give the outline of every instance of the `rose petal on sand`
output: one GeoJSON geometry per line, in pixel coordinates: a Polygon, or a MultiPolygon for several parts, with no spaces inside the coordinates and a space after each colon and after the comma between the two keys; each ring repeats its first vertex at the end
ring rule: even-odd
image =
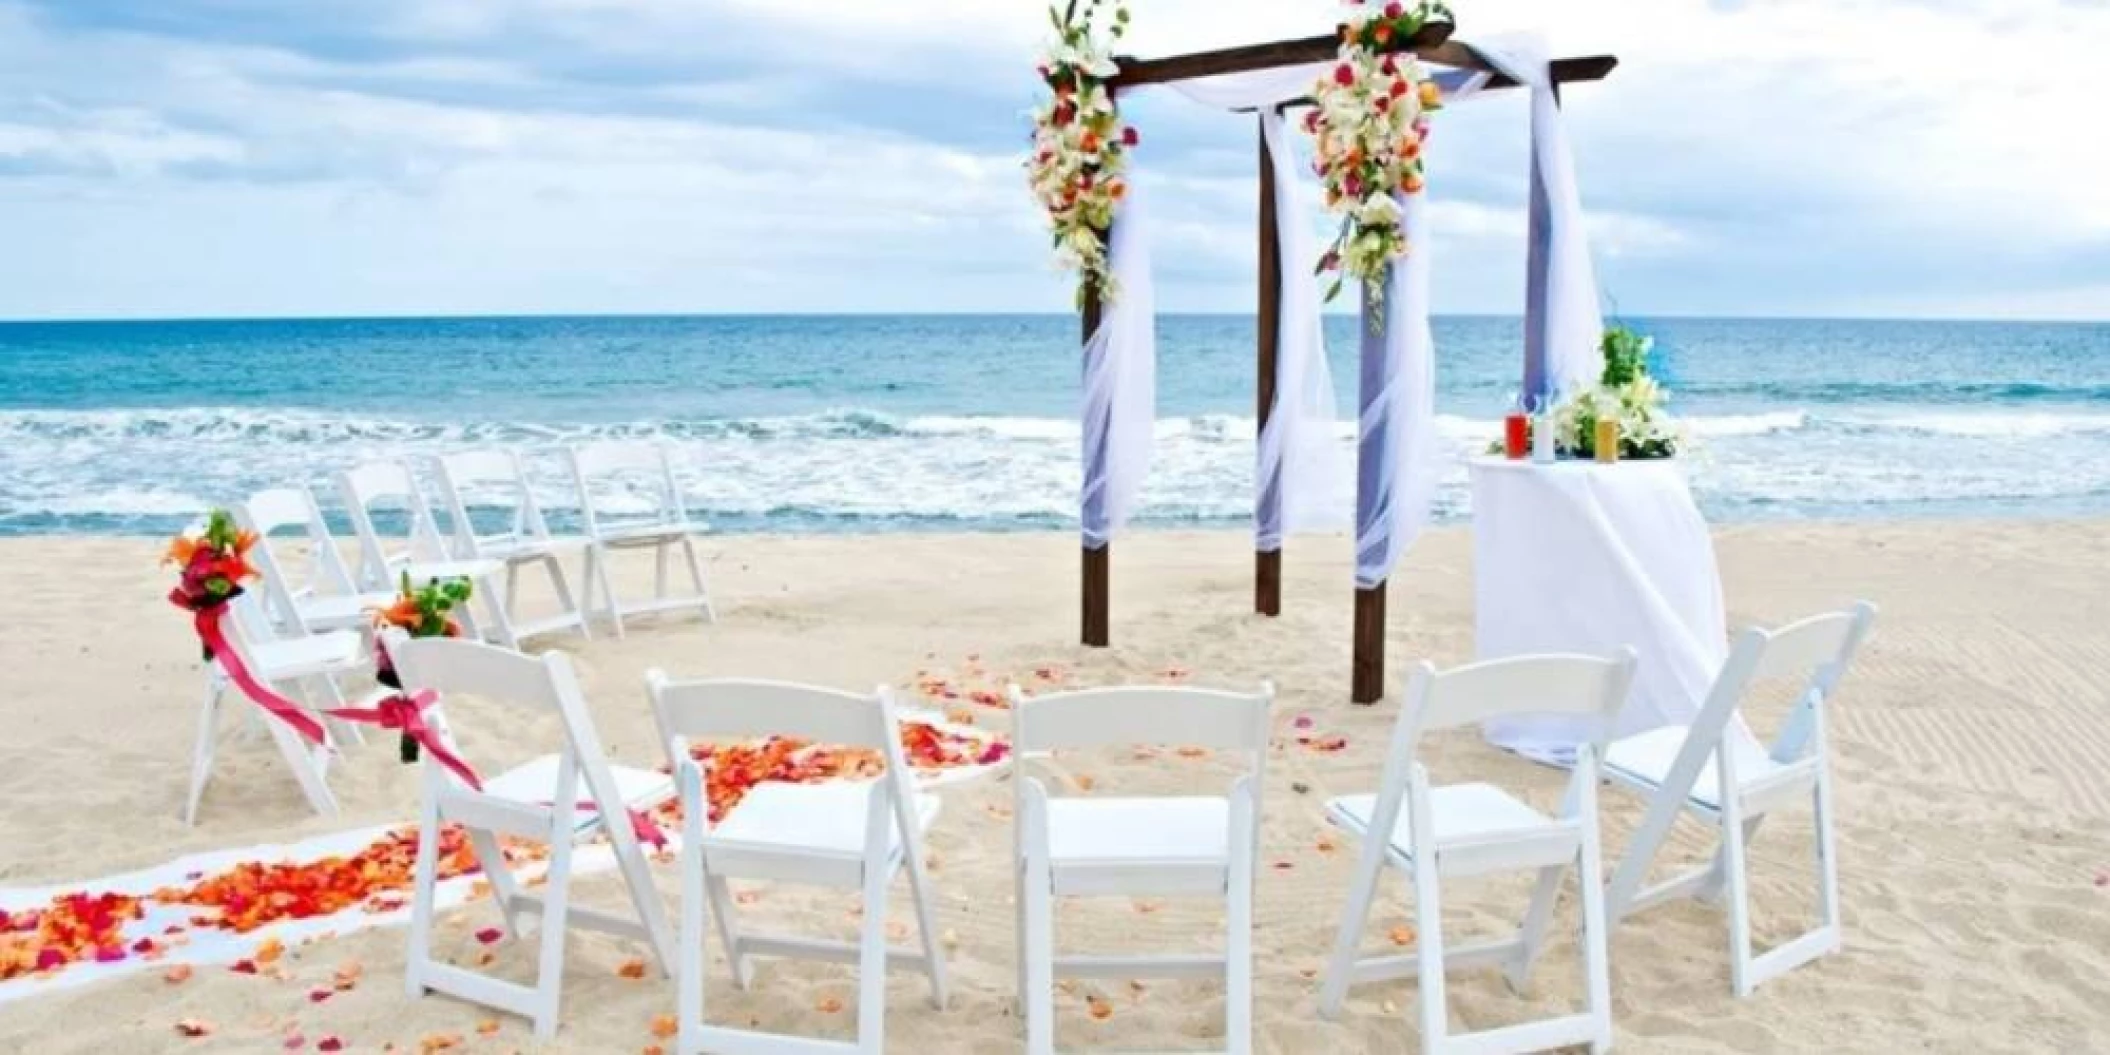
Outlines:
{"type": "Polygon", "coordinates": [[[475,934],[476,941],[486,945],[493,944],[501,940],[504,936],[504,931],[497,927],[487,927],[478,930],[475,934]]]}
{"type": "Polygon", "coordinates": [[[266,964],[275,962],[283,955],[285,948],[282,942],[276,938],[268,938],[258,946],[252,958],[259,964],[266,964]]]}
{"type": "Polygon", "coordinates": [[[331,998],[337,991],[333,988],[319,987],[310,990],[307,995],[309,1002],[319,1004],[331,998]]]}
{"type": "Polygon", "coordinates": [[[177,1021],[174,1026],[175,1030],[182,1036],[189,1038],[197,1038],[211,1035],[216,1027],[208,1020],[189,1018],[184,1018],[177,1021]]]}
{"type": "Polygon", "coordinates": [[[650,1032],[653,1036],[663,1039],[675,1036],[678,1032],[678,1023],[674,1015],[662,1014],[653,1017],[649,1025],[650,1032]]]}
{"type": "Polygon", "coordinates": [[[832,1015],[841,1012],[844,1006],[841,999],[833,995],[823,997],[816,1002],[816,1009],[822,1013],[832,1015]]]}
{"type": "Polygon", "coordinates": [[[171,967],[164,972],[163,977],[167,983],[176,984],[184,982],[191,978],[194,972],[194,968],[186,964],[179,964],[171,967]]]}
{"type": "Polygon", "coordinates": [[[620,977],[633,980],[642,979],[646,972],[646,966],[642,958],[633,958],[625,961],[617,967],[616,974],[620,977]]]}
{"type": "Polygon", "coordinates": [[[485,1019],[478,1024],[477,1031],[480,1035],[490,1036],[499,1032],[501,1027],[500,1022],[495,1019],[485,1019]]]}
{"type": "Polygon", "coordinates": [[[1391,928],[1388,935],[1393,944],[1400,946],[1412,945],[1416,939],[1416,932],[1414,928],[1404,925],[1399,925],[1391,928]]]}
{"type": "Polygon", "coordinates": [[[344,1042],[334,1034],[323,1038],[317,1043],[317,1050],[324,1052],[338,1052],[344,1049],[344,1042]]]}
{"type": "Polygon", "coordinates": [[[1088,1012],[1094,1020],[1103,1021],[1111,1017],[1114,1011],[1113,1004],[1094,994],[1088,994],[1086,998],[1088,1012]]]}

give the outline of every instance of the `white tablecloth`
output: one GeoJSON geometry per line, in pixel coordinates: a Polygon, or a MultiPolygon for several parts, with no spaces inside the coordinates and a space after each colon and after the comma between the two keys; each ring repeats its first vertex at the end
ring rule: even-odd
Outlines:
{"type": "MultiPolygon", "coordinates": [[[[1632,695],[1619,716],[1615,737],[1693,720],[1726,655],[1725,615],[1719,574],[1710,534],[1692,499],[1682,468],[1675,460],[1613,464],[1567,461],[1550,465],[1482,458],[1471,463],[1477,651],[1481,659],[1545,652],[1604,654],[1630,644],[1640,660],[1632,695]]],[[[1556,715],[1524,716],[1489,721],[1483,730],[1490,742],[1535,758],[1564,763],[1595,733],[1589,719],[1556,715]]]]}

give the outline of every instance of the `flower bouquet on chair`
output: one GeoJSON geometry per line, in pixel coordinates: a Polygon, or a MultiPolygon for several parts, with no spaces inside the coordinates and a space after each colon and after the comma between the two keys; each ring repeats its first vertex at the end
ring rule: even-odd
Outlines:
{"type": "MultiPolygon", "coordinates": [[[[216,612],[244,592],[243,583],[260,577],[247,558],[257,539],[254,533],[237,528],[230,513],[223,509],[211,510],[202,528],[179,535],[169,543],[162,564],[181,567],[179,583],[169,594],[170,603],[194,613],[216,612]]],[[[203,658],[209,662],[215,658],[212,645],[203,645],[203,658]]]]}
{"type": "MultiPolygon", "coordinates": [[[[473,586],[468,579],[432,580],[422,587],[414,587],[406,571],[401,577],[398,600],[389,608],[375,610],[375,627],[399,629],[414,638],[462,636],[461,627],[453,617],[453,612],[469,601],[473,586]]],[[[384,646],[377,637],[375,644],[376,679],[380,684],[400,692],[404,689],[384,646]]],[[[399,747],[403,763],[415,763],[419,758],[419,741],[406,730],[400,738],[399,747]]]]}

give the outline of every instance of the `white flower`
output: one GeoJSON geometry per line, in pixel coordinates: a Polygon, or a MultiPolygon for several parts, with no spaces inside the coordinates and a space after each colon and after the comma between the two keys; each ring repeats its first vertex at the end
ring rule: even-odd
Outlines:
{"type": "Polygon", "coordinates": [[[1369,195],[1357,209],[1357,221],[1362,225],[1368,227],[1380,227],[1396,225],[1402,217],[1397,204],[1388,192],[1379,191],[1369,195]]]}

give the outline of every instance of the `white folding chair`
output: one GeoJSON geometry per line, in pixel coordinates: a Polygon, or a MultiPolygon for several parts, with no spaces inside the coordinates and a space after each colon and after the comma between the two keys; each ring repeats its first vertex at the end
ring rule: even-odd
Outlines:
{"type": "Polygon", "coordinates": [[[670,683],[661,671],[647,673],[648,692],[673,766],[683,809],[682,906],[676,965],[679,1052],[817,1053],[852,1052],[874,1055],[884,1051],[885,973],[890,966],[923,970],[930,978],[932,1006],[944,1008],[948,987],[923,863],[922,836],[939,812],[939,799],[916,791],[905,757],[890,690],[882,686],[871,697],[768,681],[716,680],[670,683]],[[741,989],[751,985],[753,956],[774,956],[854,963],[860,972],[857,1041],[840,1043],[712,1026],[705,1019],[703,944],[706,916],[714,924],[741,989]],[[756,786],[708,833],[707,773],[690,752],[690,742],[752,739],[776,736],[879,750],[887,763],[885,774],[873,782],[812,784],[766,783],[756,786]],[[737,878],[782,881],[862,890],[862,922],[857,944],[741,932],[726,881],[737,878]],[[920,932],[920,950],[887,947],[887,891],[894,876],[906,868],[920,932]]]}
{"type": "Polygon", "coordinates": [[[469,633],[515,649],[528,635],[512,625],[502,597],[502,563],[496,560],[451,558],[430,509],[408,466],[398,462],[375,462],[351,469],[339,475],[339,490],[358,543],[359,556],[355,582],[360,591],[398,591],[404,574],[419,586],[437,579],[469,579],[475,587],[471,605],[483,608],[490,625],[486,628],[469,608],[457,612],[469,633]],[[375,512],[393,508],[406,518],[406,548],[391,551],[376,526],[375,512]]]}
{"type": "Polygon", "coordinates": [[[395,599],[395,590],[360,591],[311,492],[305,487],[290,487],[256,492],[232,510],[238,525],[257,534],[259,541],[252,554],[263,577],[267,602],[275,623],[284,628],[308,633],[342,629],[364,629],[370,625],[372,609],[388,607],[395,599]],[[298,532],[309,548],[309,572],[304,583],[296,584],[272,546],[273,536],[290,530],[298,532]]]}
{"type": "Polygon", "coordinates": [[[574,629],[589,640],[592,635],[582,606],[573,593],[561,557],[590,550],[588,540],[577,536],[559,537],[551,533],[517,456],[511,451],[475,451],[435,458],[443,496],[454,530],[454,555],[459,559],[486,559],[500,562],[506,571],[503,601],[509,620],[517,620],[516,605],[520,569],[539,564],[548,576],[559,606],[558,614],[530,624],[515,623],[515,633],[522,638],[574,629]],[[491,501],[510,510],[509,522],[502,531],[487,534],[479,532],[471,515],[469,489],[479,489],[478,501],[491,501]]]}
{"type": "Polygon", "coordinates": [[[1550,817],[1498,787],[1482,783],[1433,786],[1416,753],[1423,734],[1511,713],[1568,714],[1599,718],[1606,735],[1630,688],[1635,662],[1630,650],[1609,659],[1580,656],[1527,656],[1483,662],[1441,673],[1425,661],[1416,670],[1395,728],[1379,793],[1336,798],[1327,803],[1328,820],[1363,843],[1356,874],[1322,990],[1320,1014],[1336,1017],[1351,984],[1418,976],[1423,1051],[1521,1052],[1586,1043],[1594,1053],[1608,1049],[1612,1041],[1606,925],[1601,882],[1597,803],[1601,741],[1581,748],[1560,811],[1550,817]],[[1579,940],[1584,954],[1587,992],[1581,1013],[1463,1034],[1449,1031],[1445,972],[1500,965],[1512,989],[1522,989],[1542,948],[1564,873],[1577,865],[1582,907],[1579,940]],[[1537,882],[1524,921],[1513,938],[1446,949],[1442,933],[1441,878],[1536,870],[1537,882]],[[1412,954],[1362,958],[1357,953],[1383,870],[1387,865],[1410,875],[1418,946],[1412,954]]]}
{"type": "Polygon", "coordinates": [[[1252,921],[1262,773],[1274,687],[1264,684],[1257,694],[1163,687],[1091,689],[1030,698],[1012,686],[1015,820],[1021,1003],[1029,1054],[1053,1053],[1055,978],[1222,977],[1225,981],[1225,1049],[1237,1055],[1252,1051],[1252,921]],[[1226,950],[1218,955],[1112,957],[1055,955],[1052,914],[1054,897],[1109,896],[1220,896],[1226,899],[1226,950]],[[1247,765],[1226,796],[1149,798],[1086,796],[1051,797],[1045,784],[1024,770],[1030,756],[1060,750],[1139,745],[1179,745],[1236,752],[1247,765]]]}
{"type": "MultiPolygon", "coordinates": [[[[557,1029],[567,927],[576,926],[645,942],[665,973],[670,962],[670,928],[627,811],[642,798],[624,784],[642,781],[666,788],[665,778],[608,765],[568,658],[556,651],[536,658],[485,644],[445,638],[413,639],[392,630],[385,643],[406,688],[449,695],[473,695],[559,719],[566,739],[553,764],[541,758],[485,782],[484,791],[474,789],[426,754],[406,981],[411,996],[435,992],[531,1018],[537,1038],[552,1039],[557,1029]],[[518,940],[523,913],[540,916],[538,972],[533,986],[508,982],[432,959],[430,945],[435,909],[438,847],[444,825],[462,825],[502,913],[508,935],[518,940]],[[606,833],[636,915],[626,916],[574,906],[569,901],[575,841],[596,830],[606,833]],[[508,868],[497,838],[504,836],[545,842],[550,848],[544,893],[530,896],[508,868]]],[[[452,742],[445,720],[437,709],[427,712],[429,725],[452,742]]]]}
{"type": "Polygon", "coordinates": [[[624,616],[697,608],[708,622],[715,618],[694,538],[708,527],[690,520],[666,447],[634,443],[606,443],[567,450],[588,543],[585,578],[587,592],[592,593],[597,582],[618,638],[624,634],[624,616]],[[613,582],[612,555],[619,550],[652,549],[655,560],[655,600],[626,607],[619,602],[613,582]],[[670,594],[670,558],[677,547],[683,554],[694,593],[684,596],[670,594]],[[613,512],[605,507],[618,495],[642,510],[613,512]]]}
{"type": "Polygon", "coordinates": [[[1760,983],[1842,947],[1825,709],[1875,620],[1876,607],[1863,601],[1847,611],[1817,616],[1771,631],[1753,628],[1740,633],[1694,725],[1662,728],[1611,743],[1605,755],[1607,777],[1649,798],[1648,809],[1609,885],[1608,900],[1613,920],[1670,899],[1690,896],[1712,903],[1728,892],[1732,986],[1738,997],[1749,995],[1760,983]],[[1767,813],[1806,797],[1813,806],[1820,923],[1812,930],[1757,956],[1752,946],[1746,848],[1767,813]],[[1710,864],[1643,890],[1648,871],[1681,813],[1718,828],[1722,843],[1710,864]],[[1740,703],[1756,682],[1785,677],[1805,679],[1799,699],[1771,750],[1759,744],[1738,716],[1740,703]]]}
{"type": "MultiPolygon", "coordinates": [[[[261,683],[295,703],[313,709],[317,702],[308,691],[318,680],[329,687],[323,705],[342,705],[334,678],[368,668],[372,657],[360,633],[344,630],[282,638],[274,637],[257,596],[246,593],[233,601],[223,622],[224,636],[245,667],[261,683]]],[[[332,751],[330,744],[314,745],[284,723],[267,715],[257,719],[287,763],[309,804],[322,816],[336,816],[339,807],[326,782],[332,751]]],[[[230,682],[218,656],[207,665],[207,687],[196,738],[184,813],[184,824],[193,826],[214,764],[221,707],[230,682]]],[[[256,705],[246,700],[238,704],[245,709],[256,705]]]]}

